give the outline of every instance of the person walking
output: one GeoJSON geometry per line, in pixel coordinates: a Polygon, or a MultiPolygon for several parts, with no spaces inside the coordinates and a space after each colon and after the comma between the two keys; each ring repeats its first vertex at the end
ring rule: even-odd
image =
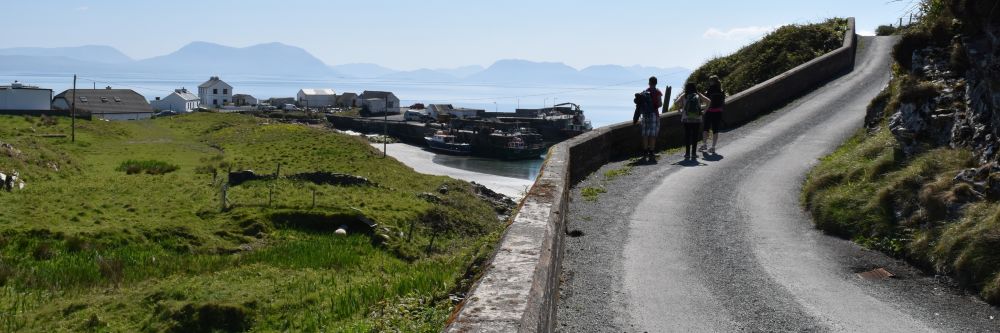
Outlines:
{"type": "Polygon", "coordinates": [[[718,76],[712,75],[709,79],[709,86],[704,95],[710,99],[709,106],[704,115],[703,134],[704,141],[699,151],[706,151],[710,154],[715,154],[719,133],[722,123],[722,113],[725,102],[726,95],[721,86],[721,82],[718,76]],[[711,148],[707,147],[710,130],[712,133],[712,143],[711,148]]]}
{"type": "Polygon", "coordinates": [[[676,99],[674,103],[680,106],[681,119],[684,129],[685,159],[697,160],[697,145],[701,128],[703,112],[703,105],[711,102],[706,96],[698,92],[694,83],[687,83],[683,92],[676,99]]]}
{"type": "Polygon", "coordinates": [[[636,94],[634,101],[636,105],[636,109],[633,118],[633,124],[638,123],[641,117],[641,137],[643,149],[643,157],[651,160],[655,160],[655,147],[656,141],[659,131],[659,109],[662,105],[662,92],[656,88],[657,80],[656,76],[651,76],[648,81],[648,88],[641,92],[636,94]]]}

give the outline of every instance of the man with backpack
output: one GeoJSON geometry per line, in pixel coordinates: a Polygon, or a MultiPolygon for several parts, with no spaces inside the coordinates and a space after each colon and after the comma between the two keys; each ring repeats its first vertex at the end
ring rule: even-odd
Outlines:
{"type": "Polygon", "coordinates": [[[675,99],[675,104],[680,106],[681,115],[681,119],[684,129],[685,159],[696,160],[699,136],[701,127],[703,111],[703,104],[708,104],[710,101],[707,97],[698,92],[695,83],[686,83],[684,91],[675,99]]]}
{"type": "Polygon", "coordinates": [[[656,88],[657,80],[656,76],[651,76],[648,82],[648,88],[641,92],[635,94],[634,102],[636,106],[633,118],[633,124],[637,123],[641,120],[641,132],[644,157],[654,161],[655,157],[655,147],[656,141],[659,131],[659,109],[662,105],[661,99],[664,94],[656,88]]]}

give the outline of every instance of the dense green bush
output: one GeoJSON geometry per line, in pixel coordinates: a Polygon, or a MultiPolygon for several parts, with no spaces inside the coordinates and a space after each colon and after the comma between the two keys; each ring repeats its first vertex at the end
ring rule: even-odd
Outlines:
{"type": "Polygon", "coordinates": [[[722,80],[724,90],[730,94],[735,94],[778,75],[788,70],[838,48],[843,45],[843,40],[847,27],[847,19],[835,18],[816,24],[783,26],[754,43],[746,46],[731,55],[712,59],[693,72],[686,81],[696,84],[700,90],[706,90],[708,83],[708,78],[712,75],[718,75],[722,80]]]}
{"type": "Polygon", "coordinates": [[[875,32],[877,36],[889,36],[895,34],[898,30],[899,29],[891,25],[881,25],[877,27],[875,32]]]}
{"type": "Polygon", "coordinates": [[[119,171],[123,171],[130,175],[133,174],[144,173],[152,175],[159,175],[172,172],[178,169],[178,166],[170,164],[166,162],[154,160],[145,160],[141,161],[135,160],[127,160],[120,165],[116,170],[119,171]]]}

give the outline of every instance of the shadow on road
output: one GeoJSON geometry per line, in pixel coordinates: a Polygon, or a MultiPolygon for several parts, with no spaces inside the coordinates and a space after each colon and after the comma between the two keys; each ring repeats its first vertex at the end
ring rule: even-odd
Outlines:
{"type": "Polygon", "coordinates": [[[650,165],[654,165],[658,164],[658,162],[655,158],[653,159],[645,158],[647,157],[643,157],[638,159],[628,162],[627,165],[631,167],[637,166],[650,165]]]}
{"type": "Polygon", "coordinates": [[[725,158],[724,157],[724,156],[718,154],[705,152],[703,155],[702,159],[705,161],[714,162],[720,161],[725,158]]]}
{"type": "Polygon", "coordinates": [[[685,167],[689,167],[706,166],[706,164],[702,163],[697,160],[694,160],[687,159],[673,163],[673,165],[677,165],[685,167]]]}

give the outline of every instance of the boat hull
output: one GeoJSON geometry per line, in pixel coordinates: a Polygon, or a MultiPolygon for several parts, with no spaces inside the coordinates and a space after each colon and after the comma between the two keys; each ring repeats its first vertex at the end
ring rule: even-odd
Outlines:
{"type": "Polygon", "coordinates": [[[431,138],[425,137],[426,142],[431,149],[436,151],[448,154],[457,155],[468,155],[472,153],[471,145],[467,144],[452,144],[436,141],[431,138]]]}

